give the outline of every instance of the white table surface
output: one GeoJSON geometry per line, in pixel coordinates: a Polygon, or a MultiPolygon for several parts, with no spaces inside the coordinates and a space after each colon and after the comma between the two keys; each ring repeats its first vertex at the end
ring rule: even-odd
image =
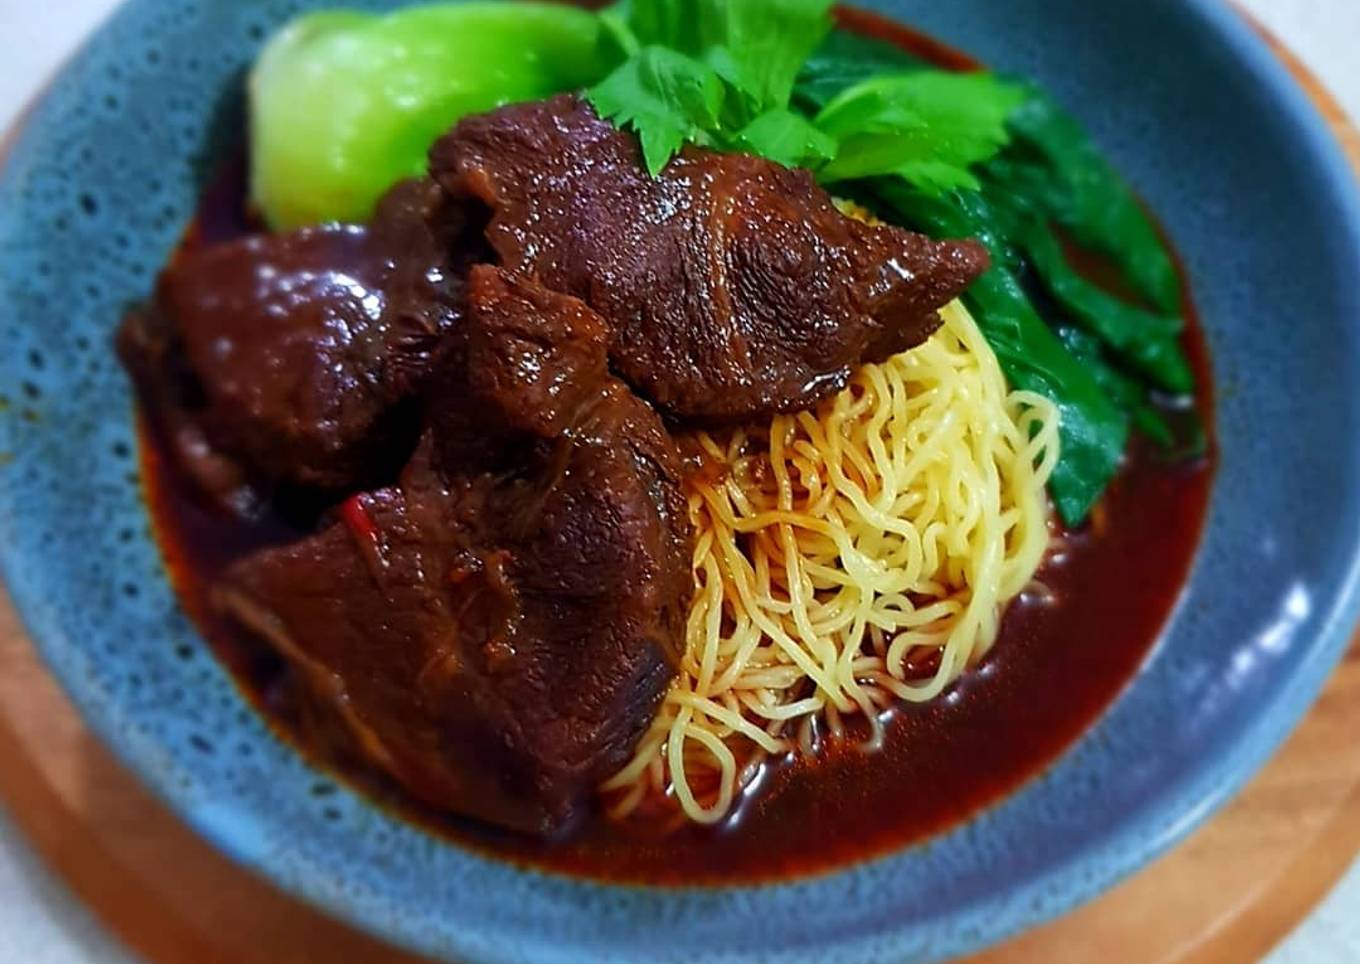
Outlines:
{"type": "MultiPolygon", "coordinates": [[[[132,958],[112,940],[96,921],[34,857],[0,811],[0,964],[122,964],[132,958]]],[[[0,61],[0,130],[6,129],[34,92],[79,42],[118,2],[111,0],[0,0],[0,33],[4,51],[0,61]]],[[[1241,0],[1314,70],[1352,116],[1360,119],[1360,0],[1241,0]]],[[[1358,864],[1325,902],[1268,960],[1267,964],[1342,964],[1360,961],[1360,868],[1358,864]]],[[[1124,2],[1128,0],[1092,0],[1096,2],[1124,2]]]]}

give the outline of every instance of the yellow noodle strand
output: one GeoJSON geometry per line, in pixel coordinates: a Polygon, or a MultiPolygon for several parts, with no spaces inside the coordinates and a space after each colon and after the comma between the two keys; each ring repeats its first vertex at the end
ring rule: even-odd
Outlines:
{"type": "Polygon", "coordinates": [[[1058,412],[1042,395],[1009,391],[994,354],[965,308],[956,301],[941,312],[944,325],[924,346],[859,371],[848,388],[813,411],[773,417],[765,430],[743,429],[699,434],[698,444],[727,471],[721,480],[692,479],[689,508],[696,533],[694,594],[680,676],[628,764],[604,786],[613,817],[638,813],[648,799],[667,800],[699,824],[720,822],[769,757],[815,752],[825,738],[842,735],[849,716],[868,719],[871,747],[883,738],[880,711],[896,702],[933,700],[983,658],[995,641],[1006,604],[1030,587],[1049,546],[1049,511],[1044,489],[1058,457],[1058,412]]]}

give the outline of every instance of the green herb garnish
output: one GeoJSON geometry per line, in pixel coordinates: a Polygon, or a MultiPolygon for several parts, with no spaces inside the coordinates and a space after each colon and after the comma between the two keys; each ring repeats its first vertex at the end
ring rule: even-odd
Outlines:
{"type": "Polygon", "coordinates": [[[954,188],[977,188],[980,184],[970,168],[993,157],[1009,140],[1005,121],[1024,98],[1019,88],[1002,83],[988,74],[961,74],[932,70],[881,75],[859,82],[830,100],[815,116],[814,125],[840,142],[834,159],[819,170],[819,178],[825,183],[892,173],[926,191],[937,192],[954,188]]]}
{"type": "Polygon", "coordinates": [[[837,142],[803,115],[786,108],[774,108],[760,115],[739,131],[734,139],[737,149],[768,158],[784,165],[817,169],[836,156],[837,142]]]}
{"type": "Polygon", "coordinates": [[[650,174],[656,175],[684,143],[712,144],[726,94],[723,82],[710,65],[667,47],[650,45],[641,49],[603,81],[591,89],[590,97],[598,113],[616,124],[636,130],[650,174]]]}
{"type": "Polygon", "coordinates": [[[831,29],[829,0],[761,0],[757,2],[726,2],[722,0],[625,0],[602,15],[620,46],[631,55],[607,77],[585,92],[598,114],[638,134],[648,172],[656,175],[685,142],[755,152],[787,162],[821,163],[832,153],[833,144],[787,111],[795,79],[806,58],[831,29]]]}

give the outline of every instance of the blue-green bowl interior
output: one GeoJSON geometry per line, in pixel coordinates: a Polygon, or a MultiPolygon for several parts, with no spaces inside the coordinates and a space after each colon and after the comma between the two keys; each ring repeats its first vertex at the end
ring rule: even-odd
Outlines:
{"type": "Polygon", "coordinates": [[[131,393],[109,344],[124,305],[144,295],[189,216],[216,138],[232,118],[241,73],[272,28],[311,3],[264,0],[130,0],[64,72],[28,123],[0,181],[0,294],[5,350],[0,356],[0,559],[11,593],[41,651],[95,731],[192,825],[240,861],[327,910],[414,949],[454,958],[575,962],[755,958],[772,961],[929,960],[980,946],[1087,899],[1173,842],[1239,787],[1295,724],[1340,655],[1355,618],[1360,446],[1360,218],[1350,172],[1305,98],[1248,28],[1216,0],[878,2],[871,4],[1002,67],[1039,78],[1082,118],[1162,219],[1184,257],[1212,350],[1222,454],[1206,536],[1185,596],[1154,656],[1109,714],[1053,768],[1001,805],[932,842],[821,878],[777,886],[667,890],[597,885],[515,869],[439,841],[381,812],[307,766],[254,715],[178,608],[151,536],[138,485],[131,393]]]}

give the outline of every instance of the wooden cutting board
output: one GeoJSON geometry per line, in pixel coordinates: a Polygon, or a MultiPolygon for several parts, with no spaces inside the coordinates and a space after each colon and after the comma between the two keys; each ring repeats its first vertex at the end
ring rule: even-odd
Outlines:
{"type": "MultiPolygon", "coordinates": [[[[35,654],[7,603],[0,598],[0,796],[39,853],[116,936],[153,964],[310,964],[321,961],[372,964],[414,964],[418,959],[379,943],[293,900],[220,856],[157,801],[92,737],[35,654]]],[[[1257,960],[1293,928],[1343,874],[1360,847],[1360,668],[1359,639],[1306,722],[1239,798],[1179,848],[1101,898],[1072,914],[972,959],[973,964],[1124,964],[1236,964],[1257,960]]],[[[1360,139],[1330,96],[1282,46],[1271,44],[1304,84],[1360,167],[1360,139]]]]}

